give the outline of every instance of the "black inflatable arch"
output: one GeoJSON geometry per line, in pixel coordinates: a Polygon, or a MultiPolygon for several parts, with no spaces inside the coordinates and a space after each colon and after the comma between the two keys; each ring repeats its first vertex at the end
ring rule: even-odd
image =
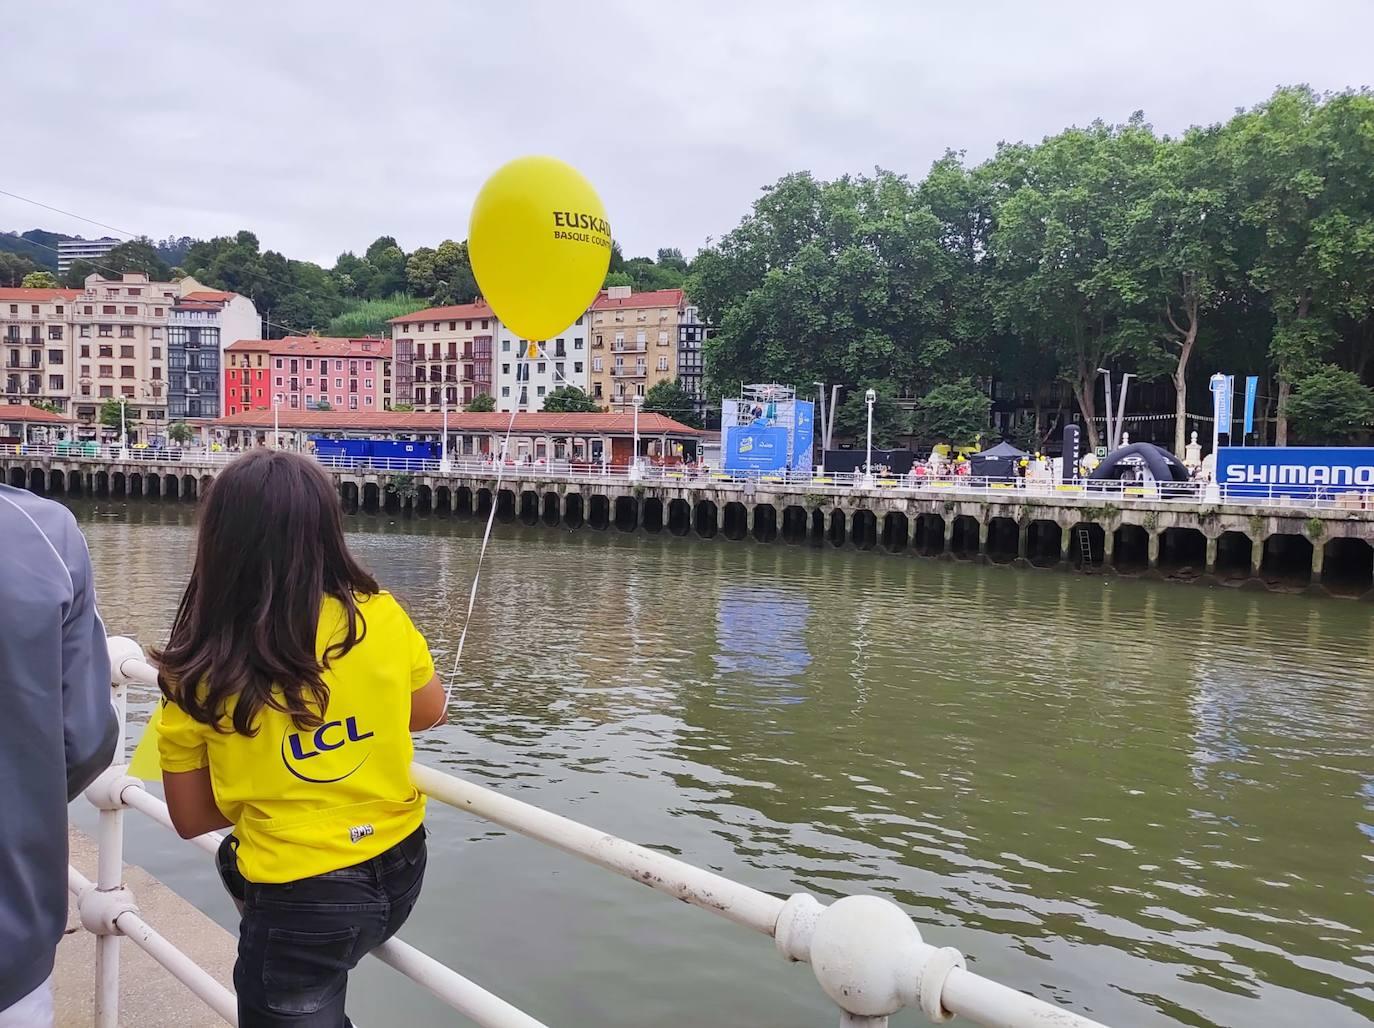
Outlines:
{"type": "Polygon", "coordinates": [[[1189,472],[1174,454],[1152,443],[1139,442],[1123,446],[1108,454],[1089,476],[1090,480],[1114,480],[1120,478],[1125,471],[1122,463],[1125,458],[1136,456],[1142,461],[1157,481],[1186,482],[1190,480],[1189,472]]]}

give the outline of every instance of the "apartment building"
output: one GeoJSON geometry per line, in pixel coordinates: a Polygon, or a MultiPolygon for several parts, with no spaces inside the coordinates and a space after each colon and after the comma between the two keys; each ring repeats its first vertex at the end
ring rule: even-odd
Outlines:
{"type": "Polygon", "coordinates": [[[590,360],[588,341],[588,315],[583,315],[566,329],[543,342],[541,348],[532,348],[530,341],[516,337],[503,325],[499,326],[500,345],[496,358],[496,404],[499,411],[519,410],[533,412],[541,411],[548,392],[564,386],[573,386],[589,392],[590,360]],[[527,359],[519,360],[523,351],[527,359]]]}
{"type": "Polygon", "coordinates": [[[224,349],[227,342],[257,336],[263,328],[253,301],[236,293],[208,289],[189,276],[178,283],[178,295],[171,307],[167,327],[168,377],[168,414],[171,419],[220,417],[225,411],[224,349]]]}
{"type": "Polygon", "coordinates": [[[484,301],[474,303],[430,308],[390,320],[393,348],[390,378],[392,403],[411,403],[417,411],[439,411],[446,405],[451,411],[464,407],[480,394],[494,394],[493,357],[495,339],[500,328],[495,313],[484,301]]]}
{"type": "Polygon", "coordinates": [[[64,413],[69,410],[74,388],[71,343],[71,308],[83,291],[69,289],[0,288],[0,370],[4,402],[14,404],[42,400],[55,403],[64,413]]]}
{"type": "Polygon", "coordinates": [[[268,340],[239,340],[227,347],[224,387],[227,413],[272,408],[274,399],[286,410],[383,411],[383,380],[392,350],[391,341],[377,338],[343,338],[310,336],[268,340]],[[264,397],[257,394],[260,388],[268,391],[264,397]]]}
{"type": "Polygon", "coordinates": [[[63,240],[58,242],[58,259],[57,263],[59,276],[65,275],[74,261],[81,260],[96,262],[122,241],[112,237],[103,237],[95,240],[76,239],[72,240],[63,240]]]}
{"type": "Polygon", "coordinates": [[[676,379],[678,372],[679,328],[687,308],[683,289],[672,289],[635,293],[627,286],[613,286],[602,291],[591,307],[591,343],[590,390],[593,398],[615,413],[630,409],[633,395],[643,396],[658,381],[676,379]]]}
{"type": "Polygon", "coordinates": [[[73,338],[76,390],[73,401],[78,437],[95,438],[103,434],[99,422],[99,405],[112,398],[125,401],[126,421],[132,442],[148,442],[162,437],[167,425],[167,386],[166,331],[170,311],[179,294],[176,283],[150,281],[146,274],[130,273],[115,281],[94,273],[85,279],[85,288],[73,304],[73,338]]]}
{"type": "Polygon", "coordinates": [[[697,307],[690,304],[684,308],[679,324],[677,363],[677,378],[680,385],[692,398],[694,411],[699,415],[705,416],[704,370],[703,353],[704,342],[712,335],[712,328],[701,320],[697,307]]]}

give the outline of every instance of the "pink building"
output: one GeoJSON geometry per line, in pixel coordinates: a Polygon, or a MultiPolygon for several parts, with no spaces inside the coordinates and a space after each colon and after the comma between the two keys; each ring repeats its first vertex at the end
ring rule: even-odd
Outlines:
{"type": "Polygon", "coordinates": [[[311,336],[286,338],[279,340],[241,340],[228,348],[230,353],[266,353],[268,405],[277,398],[282,409],[308,410],[329,409],[344,411],[380,411],[388,408],[387,375],[391,352],[391,341],[377,338],[353,339],[311,336]]]}

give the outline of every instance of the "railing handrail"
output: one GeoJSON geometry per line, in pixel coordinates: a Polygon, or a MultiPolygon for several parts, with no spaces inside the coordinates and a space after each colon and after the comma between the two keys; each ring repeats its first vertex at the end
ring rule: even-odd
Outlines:
{"type": "MultiPolygon", "coordinates": [[[[1201,503],[1240,507],[1285,506],[1317,510],[1374,510],[1374,488],[1338,485],[1215,484],[1201,479],[1184,482],[1079,479],[1067,482],[1036,475],[1008,479],[941,473],[918,477],[907,475],[875,475],[869,484],[862,472],[817,472],[806,470],[731,472],[668,464],[617,465],[557,458],[534,463],[507,458],[505,474],[531,479],[593,485],[610,480],[742,492],[777,486],[806,488],[808,492],[828,496],[873,496],[898,495],[910,498],[946,499],[952,495],[1019,497],[1080,497],[1132,504],[1201,503]]],[[[96,444],[96,453],[89,452],[91,442],[17,444],[15,455],[137,467],[151,465],[202,468],[220,467],[241,456],[241,452],[185,447],[145,447],[96,444]]],[[[436,459],[364,457],[307,453],[323,466],[335,471],[404,473],[484,480],[497,475],[497,461],[462,455],[444,461],[436,459]]]]}
{"type": "MultiPolygon", "coordinates": [[[[927,945],[915,923],[895,903],[872,896],[848,897],[826,906],[804,892],[783,899],[416,762],[411,769],[416,786],[429,797],[534,839],[772,938],[785,959],[810,963],[823,990],[840,1008],[842,1026],[884,1028],[889,1014],[908,1006],[918,1007],[934,1022],[959,1014],[978,1024],[1008,1028],[1102,1028],[1100,1023],[967,971],[960,951],[927,945]]],[[[127,774],[123,759],[124,688],[131,683],[156,687],[156,671],[134,641],[113,636],[109,642],[121,728],[119,758],[86,792],[101,812],[100,880],[94,885],[69,867],[69,882],[84,924],[98,936],[97,993],[97,1028],[117,1024],[117,990],[109,1003],[109,966],[117,989],[117,938],[126,934],[231,1023],[237,1023],[231,994],[143,921],[118,876],[122,866],[122,811],[133,808],[168,828],[173,826],[165,804],[127,774]]],[[[376,956],[478,1024],[492,1028],[544,1028],[540,1022],[395,937],[374,952],[376,956]]],[[[209,832],[190,842],[212,854],[223,837],[209,832]]]]}

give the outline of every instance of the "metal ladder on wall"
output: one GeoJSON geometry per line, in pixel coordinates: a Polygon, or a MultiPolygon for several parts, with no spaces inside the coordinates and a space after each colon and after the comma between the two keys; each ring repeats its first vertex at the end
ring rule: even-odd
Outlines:
{"type": "Polygon", "coordinates": [[[1081,556],[1081,567],[1086,569],[1094,566],[1091,537],[1088,527],[1084,525],[1079,525],[1077,531],[1081,556]]]}

